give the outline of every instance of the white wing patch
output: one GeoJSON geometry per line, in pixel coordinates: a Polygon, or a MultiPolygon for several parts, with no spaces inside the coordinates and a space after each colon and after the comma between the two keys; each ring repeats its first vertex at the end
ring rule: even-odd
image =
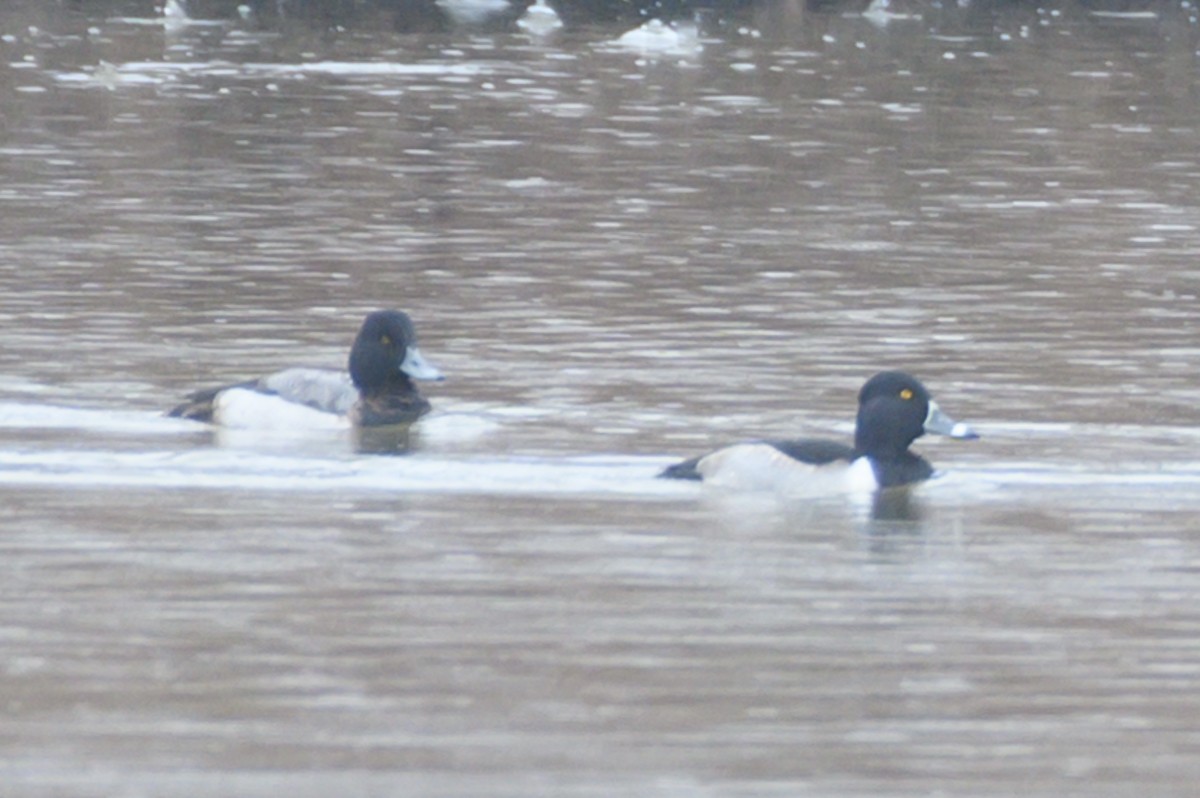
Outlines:
{"type": "Polygon", "coordinates": [[[724,489],[752,491],[772,491],[792,496],[810,496],[815,497],[853,492],[870,492],[878,487],[871,464],[863,457],[852,463],[841,461],[819,466],[799,461],[765,443],[744,443],[721,449],[701,459],[696,467],[706,484],[724,489]]]}

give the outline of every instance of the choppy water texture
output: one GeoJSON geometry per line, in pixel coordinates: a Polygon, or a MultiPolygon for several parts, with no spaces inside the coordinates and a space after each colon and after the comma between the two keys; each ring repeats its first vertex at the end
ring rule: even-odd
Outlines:
{"type": "Polygon", "coordinates": [[[226,21],[176,29],[90,3],[92,17],[66,15],[51,3],[0,12],[0,562],[0,777],[8,795],[798,796],[1192,794],[1200,777],[1200,464],[1196,260],[1200,230],[1196,31],[1184,10],[1104,16],[1076,7],[937,11],[891,21],[778,7],[727,19],[713,13],[660,47],[661,31],[570,25],[546,37],[481,26],[414,35],[226,21]],[[944,477],[878,506],[716,495],[651,477],[664,463],[740,437],[849,433],[856,388],[880,367],[910,368],[983,440],[920,442],[944,477]],[[217,432],[160,415],[189,390],[291,364],[340,365],[363,313],[387,305],[413,313],[425,355],[451,378],[426,390],[437,409],[405,441],[335,432],[263,436],[217,432]]]}

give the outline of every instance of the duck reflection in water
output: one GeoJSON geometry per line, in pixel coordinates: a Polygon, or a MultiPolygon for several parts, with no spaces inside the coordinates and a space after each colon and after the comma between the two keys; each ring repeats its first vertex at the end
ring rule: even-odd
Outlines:
{"type": "Polygon", "coordinates": [[[861,543],[874,561],[895,563],[909,561],[927,548],[929,542],[927,536],[926,511],[915,491],[907,487],[881,491],[873,497],[869,518],[863,520],[858,529],[861,543]]]}
{"type": "Polygon", "coordinates": [[[400,455],[410,453],[413,447],[413,434],[411,425],[391,425],[374,427],[355,427],[352,431],[354,450],[362,454],[389,454],[400,455]]]}
{"type": "Polygon", "coordinates": [[[872,498],[871,515],[872,520],[883,523],[891,522],[899,526],[914,524],[921,521],[924,515],[923,509],[912,488],[908,486],[877,491],[872,498]]]}

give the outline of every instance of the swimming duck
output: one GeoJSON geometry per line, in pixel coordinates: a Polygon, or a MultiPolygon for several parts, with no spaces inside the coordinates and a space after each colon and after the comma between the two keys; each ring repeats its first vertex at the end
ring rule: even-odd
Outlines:
{"type": "Polygon", "coordinates": [[[380,310],[367,315],[352,345],[348,362],[348,371],[313,368],[290,368],[249,381],[196,392],[185,402],[169,411],[170,416],[192,419],[232,427],[255,428],[297,428],[394,425],[411,423],[430,410],[430,403],[421,396],[411,380],[442,380],[442,374],[421,356],[412,322],[405,313],[395,310],[380,310]]]}
{"type": "Polygon", "coordinates": [[[803,488],[822,474],[841,469],[829,491],[868,491],[905,485],[929,479],[935,472],[927,460],[908,450],[913,441],[928,432],[960,439],[973,439],[979,437],[968,425],[955,421],[942,411],[919,380],[901,371],[884,371],[867,380],[859,394],[854,446],[819,438],[784,441],[755,441],[740,443],[668,467],[659,475],[667,478],[701,480],[707,483],[740,488],[803,488]]]}

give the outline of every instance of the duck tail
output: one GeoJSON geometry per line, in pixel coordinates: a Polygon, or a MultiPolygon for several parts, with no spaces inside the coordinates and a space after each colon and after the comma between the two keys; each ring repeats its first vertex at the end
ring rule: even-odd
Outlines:
{"type": "Polygon", "coordinates": [[[695,481],[702,481],[702,476],[697,468],[699,462],[701,458],[697,457],[692,459],[671,465],[667,467],[658,474],[658,478],[690,480],[695,481]]]}
{"type": "Polygon", "coordinates": [[[214,410],[214,399],[219,390],[212,390],[194,394],[186,401],[178,405],[167,412],[168,417],[189,419],[204,422],[212,422],[214,410]]]}
{"type": "Polygon", "coordinates": [[[232,388],[245,388],[252,389],[257,387],[257,380],[197,391],[188,396],[187,400],[168,411],[166,415],[170,417],[189,419],[202,422],[211,423],[214,419],[216,397],[222,392],[232,388]]]}

